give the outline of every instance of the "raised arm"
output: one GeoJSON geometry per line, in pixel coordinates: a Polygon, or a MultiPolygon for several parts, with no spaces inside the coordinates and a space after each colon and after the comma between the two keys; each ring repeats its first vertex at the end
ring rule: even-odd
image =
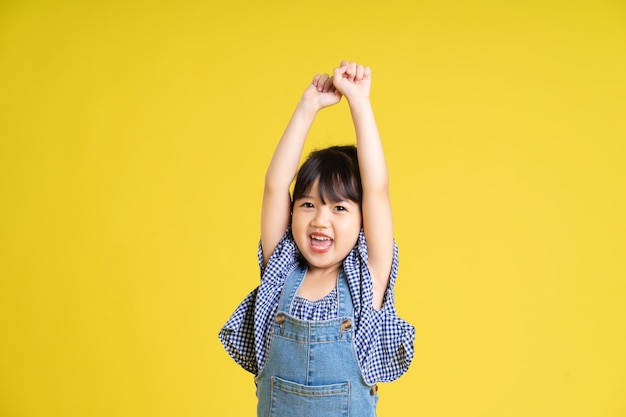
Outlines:
{"type": "Polygon", "coordinates": [[[338,103],[341,98],[341,94],[337,92],[334,86],[332,77],[327,74],[318,74],[304,92],[275,150],[266,174],[261,215],[261,243],[263,255],[263,264],[266,265],[289,224],[291,207],[289,188],[296,174],[306,137],[319,110],[325,107],[338,103]]]}
{"type": "Polygon", "coordinates": [[[335,68],[333,76],[335,88],[346,97],[348,101],[355,129],[357,144],[357,152],[363,190],[362,212],[363,218],[363,227],[368,246],[368,266],[372,276],[374,292],[373,305],[378,309],[382,307],[385,293],[389,282],[394,250],[392,213],[389,191],[389,180],[387,166],[379,134],[370,100],[371,71],[369,67],[342,61],[339,68],[335,68]]]}

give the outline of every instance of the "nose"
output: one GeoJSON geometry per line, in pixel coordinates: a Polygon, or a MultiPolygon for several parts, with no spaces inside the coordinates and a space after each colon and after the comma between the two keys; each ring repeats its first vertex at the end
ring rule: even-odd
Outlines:
{"type": "Polygon", "coordinates": [[[325,228],[329,226],[330,222],[330,211],[325,204],[317,209],[311,221],[311,227],[325,228]]]}

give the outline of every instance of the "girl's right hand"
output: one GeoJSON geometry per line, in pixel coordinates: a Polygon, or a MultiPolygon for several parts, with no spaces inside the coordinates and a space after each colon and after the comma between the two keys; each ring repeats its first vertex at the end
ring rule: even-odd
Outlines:
{"type": "Polygon", "coordinates": [[[313,105],[317,110],[337,104],[341,99],[342,95],[335,87],[333,83],[333,77],[326,74],[316,74],[311,84],[308,86],[303,95],[302,100],[313,105]]]}

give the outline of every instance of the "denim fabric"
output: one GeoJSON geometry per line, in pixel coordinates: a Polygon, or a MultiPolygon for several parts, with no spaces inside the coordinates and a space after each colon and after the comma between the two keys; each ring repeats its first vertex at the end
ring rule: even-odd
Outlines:
{"type": "MultiPolygon", "coordinates": [[[[378,382],[390,382],[396,380],[408,370],[414,355],[415,328],[396,314],[394,288],[397,277],[399,263],[397,246],[394,240],[394,254],[389,282],[382,309],[377,310],[372,306],[373,294],[372,278],[368,266],[367,244],[363,230],[361,230],[357,243],[343,263],[343,271],[347,280],[354,307],[353,326],[355,330],[354,342],[357,359],[366,383],[372,385],[378,382]]],[[[301,267],[299,252],[289,228],[264,266],[262,248],[260,242],[258,248],[258,257],[261,274],[261,283],[237,307],[219,333],[219,339],[231,357],[246,370],[256,375],[264,367],[268,356],[274,320],[277,313],[278,305],[287,277],[297,268],[301,267]]],[[[333,319],[330,315],[321,319],[333,319]]],[[[337,315],[335,305],[333,315],[337,315]]]]}
{"type": "Polygon", "coordinates": [[[337,284],[338,312],[337,318],[319,321],[296,320],[290,313],[294,298],[307,270],[301,267],[294,270],[287,278],[273,326],[268,358],[264,367],[256,378],[258,403],[257,412],[258,417],[376,417],[377,391],[365,383],[355,354],[354,343],[353,304],[344,272],[340,272],[337,284]]]}

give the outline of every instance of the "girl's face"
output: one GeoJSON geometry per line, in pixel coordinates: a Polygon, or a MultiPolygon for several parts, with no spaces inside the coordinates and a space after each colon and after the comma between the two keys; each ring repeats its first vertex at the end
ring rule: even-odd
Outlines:
{"type": "Polygon", "coordinates": [[[318,185],[316,181],[309,190],[300,198],[294,201],[292,220],[292,232],[296,245],[308,263],[310,268],[324,269],[330,271],[339,269],[343,261],[356,244],[362,224],[362,216],[359,204],[350,200],[338,202],[322,201],[318,191],[318,185]]]}

